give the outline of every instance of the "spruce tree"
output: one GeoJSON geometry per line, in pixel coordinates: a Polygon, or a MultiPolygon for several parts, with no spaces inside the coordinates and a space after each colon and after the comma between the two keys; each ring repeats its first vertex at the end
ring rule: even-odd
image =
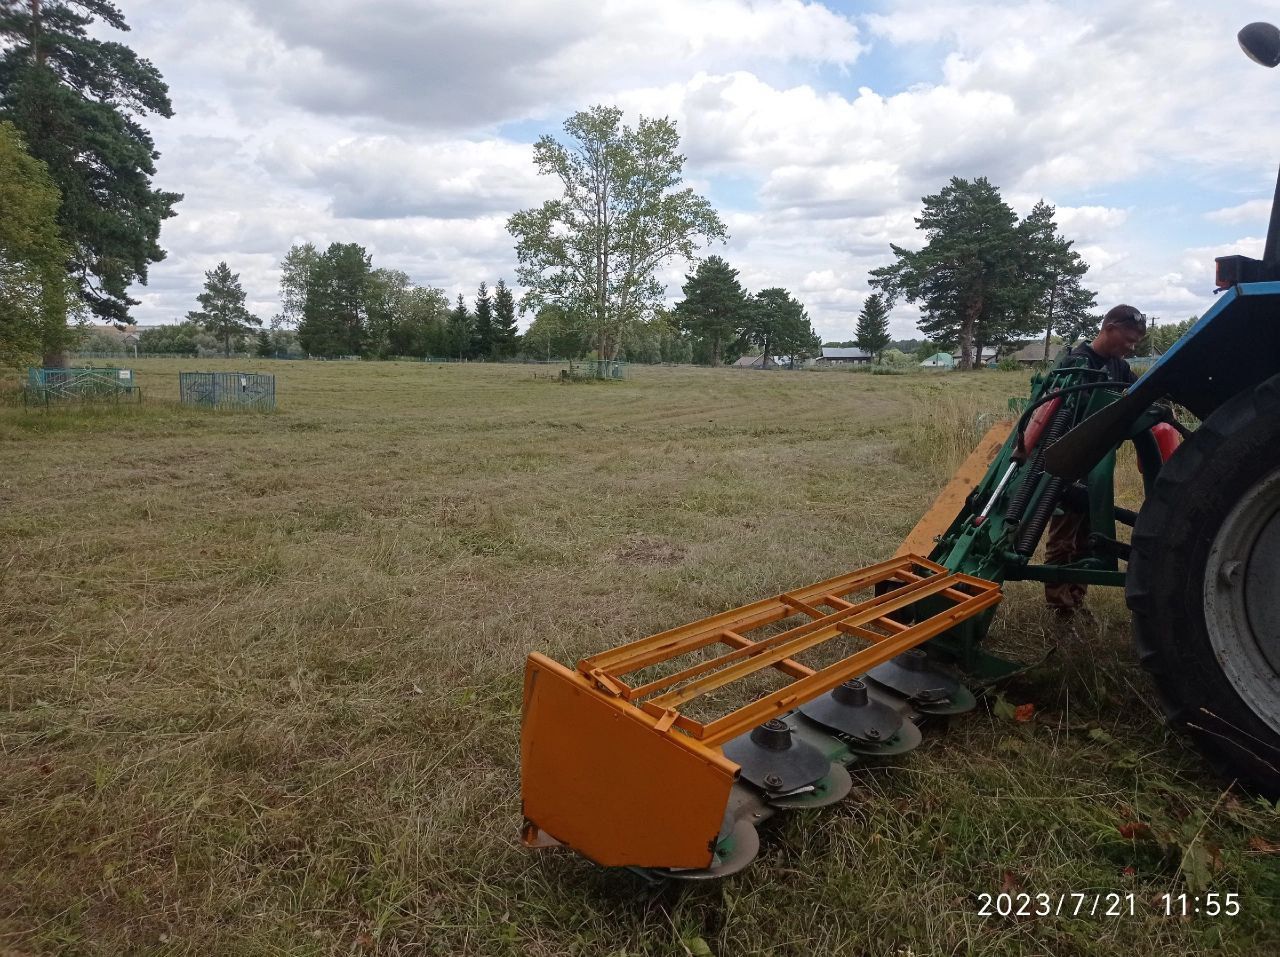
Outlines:
{"type": "Polygon", "coordinates": [[[497,355],[502,358],[510,358],[514,356],[517,348],[518,332],[513,295],[503,279],[499,279],[494,291],[495,337],[497,355]]]}
{"type": "Polygon", "coordinates": [[[206,272],[205,289],[197,298],[201,306],[201,310],[189,312],[187,318],[195,323],[204,331],[222,341],[225,356],[230,357],[232,341],[237,340],[250,331],[251,326],[261,326],[261,320],[249,312],[245,307],[246,295],[240,284],[239,275],[231,272],[226,262],[220,262],[216,268],[206,272]]]}
{"type": "Polygon", "coordinates": [[[471,330],[471,357],[487,361],[493,357],[495,342],[495,330],[493,318],[493,305],[486,282],[481,282],[477,292],[474,317],[471,330]]]}
{"type": "Polygon", "coordinates": [[[152,188],[157,151],[140,118],[152,114],[170,118],[172,111],[167,88],[158,70],[123,44],[99,38],[102,26],[128,31],[123,15],[110,0],[0,0],[0,119],[11,120],[23,134],[31,155],[45,163],[62,196],[57,219],[63,240],[71,247],[67,267],[84,301],[97,316],[111,322],[131,322],[128,309],[137,302],[126,294],[134,280],[146,284],[148,265],[164,258],[158,240],[162,221],[172,215],[181,195],[152,188]]]}
{"type": "Polygon", "coordinates": [[[450,313],[447,327],[450,352],[460,360],[466,359],[471,343],[471,317],[466,305],[463,295],[459,292],[455,308],[450,313]]]}
{"type": "Polygon", "coordinates": [[[867,298],[857,320],[855,343],[858,348],[873,356],[876,362],[880,361],[881,355],[891,341],[888,326],[889,310],[882,295],[873,292],[867,298]]]}
{"type": "Polygon", "coordinates": [[[309,273],[298,334],[299,345],[310,355],[332,357],[362,354],[366,342],[368,317],[373,284],[371,258],[362,246],[354,243],[333,243],[316,260],[309,273]]]}

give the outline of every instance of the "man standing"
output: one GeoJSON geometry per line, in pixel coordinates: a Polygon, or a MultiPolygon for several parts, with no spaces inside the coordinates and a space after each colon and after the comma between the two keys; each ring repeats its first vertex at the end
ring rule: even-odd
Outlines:
{"type": "MultiPolygon", "coordinates": [[[[1098,336],[1090,343],[1082,343],[1073,348],[1069,354],[1071,365],[1085,365],[1093,369],[1105,370],[1108,380],[1127,383],[1136,382],[1136,377],[1127,361],[1147,332],[1145,316],[1131,305],[1117,305],[1105,315],[1098,336]]],[[[1045,563],[1049,565],[1069,564],[1088,555],[1089,518],[1087,513],[1069,510],[1064,502],[1062,514],[1054,514],[1048,526],[1045,556],[1045,563]]],[[[1083,608],[1086,586],[1079,583],[1045,583],[1046,604],[1061,618],[1070,618],[1083,608]]]]}

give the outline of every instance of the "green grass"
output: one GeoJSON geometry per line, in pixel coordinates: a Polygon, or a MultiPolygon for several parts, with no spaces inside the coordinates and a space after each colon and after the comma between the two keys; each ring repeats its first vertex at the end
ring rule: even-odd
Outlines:
{"type": "Polygon", "coordinates": [[[278,375],[277,413],[211,413],[176,407],[178,361],[135,362],[148,401],[141,407],[0,412],[0,954],[349,954],[604,955],[757,954],[1270,954],[1280,949],[1280,858],[1267,851],[1280,835],[1276,810],[1225,789],[1156,719],[1147,682],[1131,658],[1121,596],[1094,592],[1099,627],[1072,637],[1054,633],[1031,586],[1011,586],[993,641],[1042,664],[1002,689],[1000,703],[927,735],[925,746],[891,765],[857,772],[855,795],[832,809],[771,820],[760,857],[745,874],[715,885],[649,890],[628,874],[602,871],[571,855],[520,848],[518,758],[522,658],[537,649],[563,661],[888,556],[978,432],[974,419],[1027,387],[1023,374],[861,376],[635,368],[625,383],[562,386],[518,367],[341,363],[239,363],[278,375]],[[1134,891],[1140,906],[1134,918],[978,918],[976,893],[1001,891],[1134,891]],[[1152,898],[1200,887],[1242,895],[1238,918],[1164,918],[1152,898]],[[1038,709],[1030,723],[1001,716],[1028,701],[1038,709]]]}

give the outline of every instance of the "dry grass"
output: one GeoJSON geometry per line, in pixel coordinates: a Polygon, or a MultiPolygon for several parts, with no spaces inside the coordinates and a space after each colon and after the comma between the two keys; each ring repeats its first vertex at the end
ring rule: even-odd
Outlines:
{"type": "MultiPolygon", "coordinates": [[[[855,376],[642,369],[627,383],[576,386],[534,380],[526,368],[331,363],[251,363],[278,374],[279,413],[209,414],[171,406],[179,363],[137,362],[149,402],[139,409],[34,412],[0,407],[0,954],[686,954],[705,941],[714,954],[1258,954],[1276,952],[1280,872],[1262,843],[1280,830],[1276,811],[1228,793],[1158,723],[1130,655],[1119,596],[1094,597],[1101,623],[1002,692],[1010,702],[1036,702],[1038,720],[1022,725],[985,712],[958,723],[894,766],[858,774],[858,794],[838,807],[771,823],[760,860],[741,877],[713,886],[649,891],[628,874],[604,872],[568,855],[530,853],[517,846],[520,666],[531,648],[564,660],[885,557],[906,533],[970,438],[970,420],[1026,387],[1023,375],[855,376]],[[1135,918],[979,919],[974,894],[1001,890],[1134,890],[1141,904],[1135,918]],[[1240,892],[1244,913],[1232,919],[1164,919],[1150,898],[1186,887],[1179,851],[1197,833],[1211,853],[1212,890],[1240,892]],[[1126,840],[1117,828],[1138,820],[1152,835],[1126,840]]],[[[1057,642],[1030,588],[1013,588],[995,640],[1038,658],[1057,642]]]]}

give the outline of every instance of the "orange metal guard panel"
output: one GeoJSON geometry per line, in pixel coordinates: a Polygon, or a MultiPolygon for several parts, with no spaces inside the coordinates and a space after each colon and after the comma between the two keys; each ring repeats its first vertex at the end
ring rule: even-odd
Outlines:
{"type": "Polygon", "coordinates": [[[523,811],[526,822],[604,866],[705,868],[712,863],[712,845],[719,834],[738,765],[682,734],[654,728],[658,721],[628,703],[603,693],[584,677],[535,652],[526,662],[521,750],[523,811]]]}

